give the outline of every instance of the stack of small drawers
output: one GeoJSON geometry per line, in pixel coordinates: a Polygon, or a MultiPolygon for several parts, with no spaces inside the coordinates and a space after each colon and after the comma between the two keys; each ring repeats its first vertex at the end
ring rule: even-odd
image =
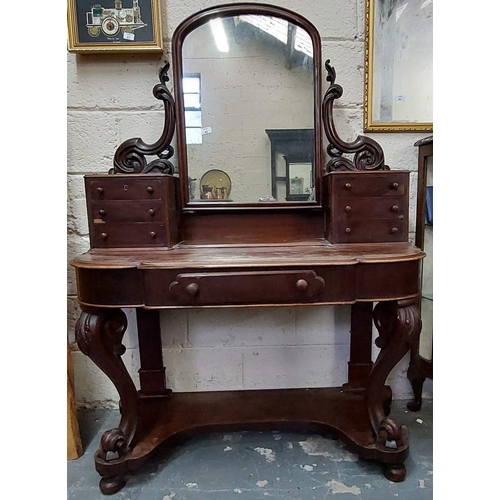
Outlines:
{"type": "Polygon", "coordinates": [[[329,233],[327,238],[334,243],[367,243],[407,241],[408,224],[409,186],[409,171],[384,171],[382,172],[334,172],[324,178],[327,183],[328,209],[327,213],[329,233]]]}
{"type": "Polygon", "coordinates": [[[85,177],[85,184],[91,248],[121,247],[170,246],[176,243],[176,235],[177,229],[175,203],[169,203],[168,199],[175,199],[176,193],[175,184],[179,181],[176,177],[168,175],[145,175],[139,174],[121,175],[90,175],[85,177]]]}

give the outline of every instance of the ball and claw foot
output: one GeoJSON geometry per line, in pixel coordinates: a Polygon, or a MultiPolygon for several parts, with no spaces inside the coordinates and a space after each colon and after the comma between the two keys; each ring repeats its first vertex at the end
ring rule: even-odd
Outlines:
{"type": "Polygon", "coordinates": [[[126,483],[126,479],[122,477],[102,477],[99,484],[99,487],[103,495],[111,495],[117,492],[123,488],[126,483]]]}
{"type": "Polygon", "coordinates": [[[389,480],[393,482],[401,482],[405,479],[406,475],[406,469],[404,464],[400,463],[401,464],[384,464],[383,469],[384,476],[389,480]]]}

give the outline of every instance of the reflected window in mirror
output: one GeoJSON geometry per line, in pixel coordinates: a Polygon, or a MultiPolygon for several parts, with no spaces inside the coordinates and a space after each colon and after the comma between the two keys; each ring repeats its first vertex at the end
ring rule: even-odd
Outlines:
{"type": "Polygon", "coordinates": [[[201,99],[201,78],[200,74],[188,74],[183,77],[183,92],[185,117],[186,139],[187,144],[202,144],[202,122],[201,99]]]}

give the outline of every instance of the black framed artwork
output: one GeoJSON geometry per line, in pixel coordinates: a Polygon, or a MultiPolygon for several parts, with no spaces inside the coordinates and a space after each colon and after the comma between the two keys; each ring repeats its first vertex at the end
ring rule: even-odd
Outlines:
{"type": "Polygon", "coordinates": [[[159,52],[163,51],[162,40],[160,0],[68,0],[68,49],[72,52],[85,52],[92,53],[117,51],[128,52],[159,52]]]}

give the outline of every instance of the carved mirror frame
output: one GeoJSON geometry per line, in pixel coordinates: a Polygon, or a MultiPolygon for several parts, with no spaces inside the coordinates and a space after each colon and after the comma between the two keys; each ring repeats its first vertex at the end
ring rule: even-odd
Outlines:
{"type": "Polygon", "coordinates": [[[259,210],[269,208],[294,208],[321,207],[323,166],[321,120],[321,38],[318,31],[312,23],[300,15],[287,9],[271,5],[247,3],[238,3],[207,8],[192,15],[179,24],[173,35],[172,45],[173,78],[176,97],[177,135],[177,157],[180,181],[182,208],[190,210],[210,210],[238,208],[254,208],[259,210]],[[183,67],[182,62],[182,49],[185,38],[198,27],[215,18],[236,16],[241,15],[262,15],[282,18],[304,29],[311,38],[313,49],[313,87],[314,159],[314,169],[316,192],[316,201],[298,202],[246,203],[222,202],[212,203],[208,208],[206,203],[201,202],[197,203],[189,200],[188,168],[183,95],[182,88],[183,67]]]}

